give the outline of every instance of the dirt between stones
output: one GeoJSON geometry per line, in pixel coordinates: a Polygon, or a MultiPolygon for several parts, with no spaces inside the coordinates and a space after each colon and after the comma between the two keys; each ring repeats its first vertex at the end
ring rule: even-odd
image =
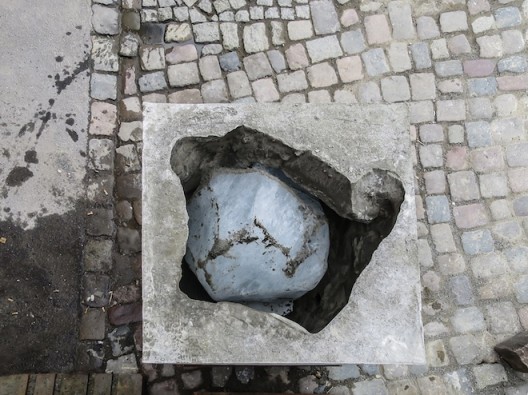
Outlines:
{"type": "Polygon", "coordinates": [[[82,252],[84,233],[82,224],[83,218],[81,204],[77,204],[77,208],[63,215],[52,215],[39,218],[35,229],[25,230],[11,222],[0,222],[0,237],[4,243],[0,244],[0,375],[13,373],[64,372],[76,370],[81,359],[77,358],[80,310],[79,297],[82,252]]]}

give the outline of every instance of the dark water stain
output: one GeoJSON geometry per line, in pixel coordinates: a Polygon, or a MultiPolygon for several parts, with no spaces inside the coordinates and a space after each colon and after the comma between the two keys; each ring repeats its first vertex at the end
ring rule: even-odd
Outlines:
{"type": "Polygon", "coordinates": [[[19,130],[18,135],[20,137],[24,135],[25,135],[26,131],[30,133],[34,131],[35,127],[35,122],[36,121],[32,120],[23,125],[19,130]]]}
{"type": "Polygon", "coordinates": [[[68,36],[72,35],[71,34],[71,32],[66,32],[65,34],[68,36]]]}
{"type": "Polygon", "coordinates": [[[64,57],[60,56],[56,56],[55,59],[57,62],[62,62],[64,59],[64,57]]]}
{"type": "Polygon", "coordinates": [[[79,203],[78,208],[63,215],[51,215],[37,218],[35,229],[25,230],[13,221],[0,222],[1,235],[6,238],[6,243],[0,245],[0,322],[0,374],[51,372],[64,372],[76,370],[80,311],[79,298],[82,246],[83,242],[82,208],[79,203]]]}
{"type": "Polygon", "coordinates": [[[75,142],[77,142],[79,137],[77,132],[69,128],[66,128],[66,130],[71,139],[75,142]]]}
{"type": "Polygon", "coordinates": [[[6,179],[6,184],[10,187],[20,186],[30,178],[34,175],[28,168],[24,167],[17,166],[11,170],[6,179]]]}
{"type": "Polygon", "coordinates": [[[52,117],[52,113],[50,111],[46,111],[44,115],[39,118],[41,122],[42,122],[36,136],[38,140],[42,134],[42,133],[47,125],[47,124],[52,117]]]}
{"type": "Polygon", "coordinates": [[[36,164],[39,162],[37,158],[37,152],[34,150],[29,150],[25,152],[24,161],[27,163],[31,163],[36,164]]]}
{"type": "Polygon", "coordinates": [[[50,107],[54,105],[55,101],[55,100],[51,98],[51,99],[48,100],[48,102],[50,106],[50,107]]]}
{"type": "Polygon", "coordinates": [[[10,153],[5,147],[2,151],[2,155],[8,159],[10,158],[10,153]]]}
{"type": "Polygon", "coordinates": [[[57,93],[59,94],[68,86],[72,83],[76,76],[84,71],[88,70],[90,63],[89,57],[86,57],[82,62],[78,63],[74,70],[73,70],[71,74],[62,79],[58,74],[55,77],[55,86],[57,89],[57,93]]]}
{"type": "Polygon", "coordinates": [[[71,126],[75,123],[75,119],[70,117],[68,118],[67,118],[65,122],[66,122],[67,125],[71,126]]]}

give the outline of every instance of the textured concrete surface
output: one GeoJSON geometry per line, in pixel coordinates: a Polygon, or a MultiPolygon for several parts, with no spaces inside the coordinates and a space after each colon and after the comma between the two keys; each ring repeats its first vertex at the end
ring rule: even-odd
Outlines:
{"type": "MultiPolygon", "coordinates": [[[[143,361],[151,363],[268,364],[408,363],[417,365],[425,361],[420,311],[419,269],[416,253],[414,191],[407,108],[403,105],[361,107],[346,105],[325,106],[311,105],[198,105],[147,104],[144,113],[143,192],[143,361]],[[353,185],[359,184],[363,176],[374,168],[396,174],[404,186],[405,197],[393,230],[380,244],[354,286],[348,305],[320,332],[310,334],[293,322],[253,310],[241,305],[223,302],[214,304],[190,299],[180,290],[181,266],[188,234],[186,205],[180,181],[169,165],[173,146],[182,138],[192,136],[222,136],[242,125],[265,133],[299,152],[310,151],[348,178],[353,185]]],[[[352,210],[360,214],[365,207],[352,205],[352,210]]]]}

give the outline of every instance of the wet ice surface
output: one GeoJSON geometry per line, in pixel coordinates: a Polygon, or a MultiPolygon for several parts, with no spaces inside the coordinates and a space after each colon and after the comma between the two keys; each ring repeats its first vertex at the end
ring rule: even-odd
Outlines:
{"type": "Polygon", "coordinates": [[[189,215],[189,239],[185,259],[211,298],[217,301],[249,302],[253,308],[285,314],[290,310],[291,300],[296,299],[315,287],[325,273],[330,242],[327,220],[320,203],[305,193],[293,188],[275,176],[261,169],[237,170],[221,169],[213,174],[207,184],[199,187],[191,198],[187,207],[189,215]]]}

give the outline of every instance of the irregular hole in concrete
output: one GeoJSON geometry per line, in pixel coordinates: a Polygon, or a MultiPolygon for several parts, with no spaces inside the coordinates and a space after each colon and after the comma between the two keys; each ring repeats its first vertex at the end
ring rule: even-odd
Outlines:
{"type": "MultiPolygon", "coordinates": [[[[267,135],[241,125],[222,137],[187,137],[178,141],[173,148],[171,156],[171,167],[181,181],[185,195],[188,200],[205,177],[212,171],[221,167],[246,169],[258,164],[271,168],[278,168],[295,183],[320,200],[328,220],[330,229],[330,251],[328,259],[328,270],[315,288],[294,301],[293,312],[285,317],[302,326],[311,333],[318,333],[347,305],[354,284],[371,259],[372,255],[380,243],[392,230],[404,199],[404,189],[400,180],[394,175],[384,170],[374,168],[355,183],[351,183],[349,179],[309,151],[298,151],[267,135]]],[[[182,275],[179,289],[192,299],[213,302],[192,271],[182,261],[182,275]]]]}

